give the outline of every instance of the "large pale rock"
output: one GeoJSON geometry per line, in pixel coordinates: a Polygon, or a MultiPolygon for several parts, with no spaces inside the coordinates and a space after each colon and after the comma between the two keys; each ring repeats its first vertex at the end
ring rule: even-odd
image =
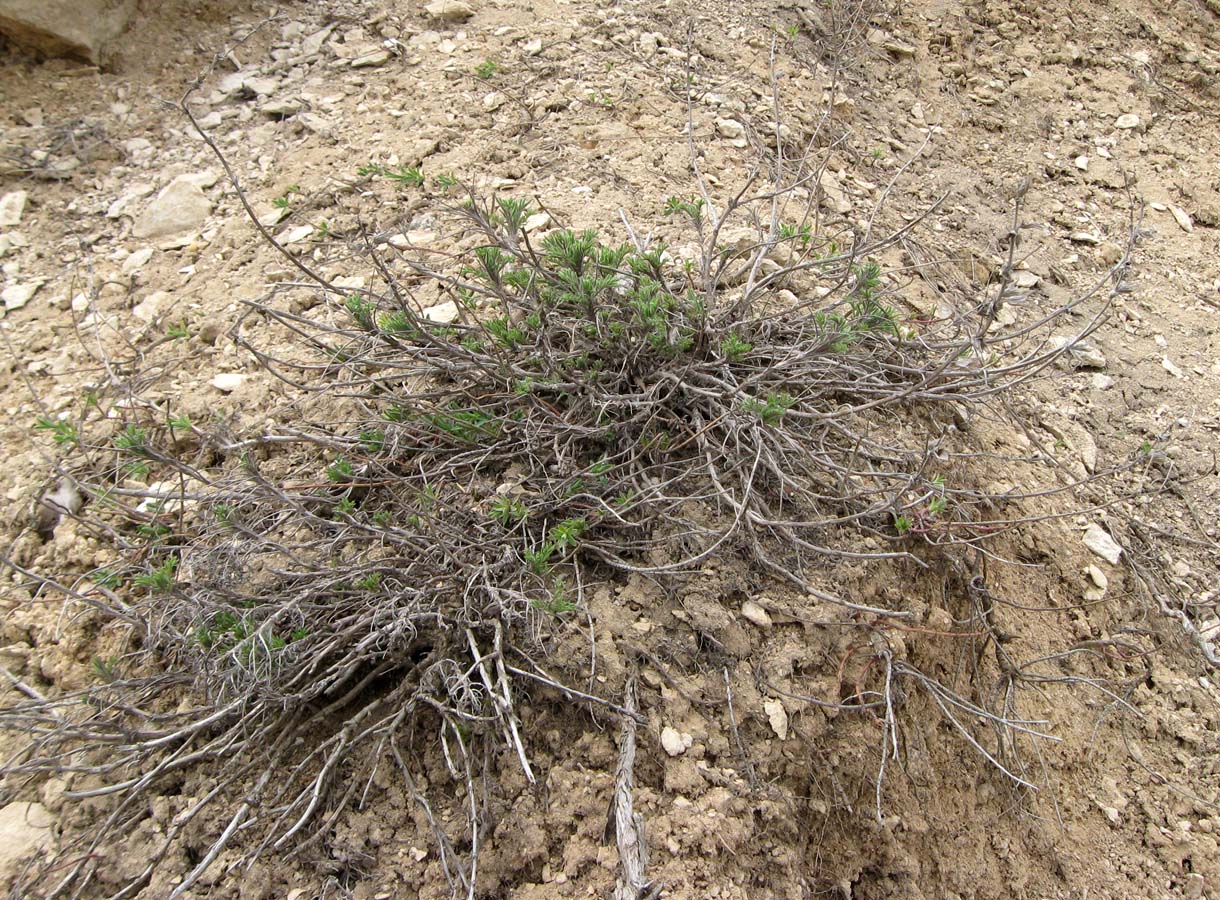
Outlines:
{"type": "Polygon", "coordinates": [[[8,886],[31,856],[46,846],[51,840],[52,817],[41,803],[13,802],[0,809],[0,885],[8,886]]]}
{"type": "Polygon", "coordinates": [[[0,30],[15,42],[55,56],[66,55],[82,58],[93,63],[99,62],[104,45],[123,31],[136,7],[138,0],[0,0],[0,30]]]}
{"type": "Polygon", "coordinates": [[[1095,554],[1104,559],[1113,565],[1117,565],[1121,556],[1123,549],[1105,529],[1092,522],[1087,528],[1082,539],[1086,547],[1095,554]]]}
{"type": "Polygon", "coordinates": [[[425,11],[429,17],[445,22],[461,22],[471,17],[474,13],[473,8],[467,3],[462,0],[434,0],[425,6],[425,11]]]}
{"type": "Polygon", "coordinates": [[[6,193],[0,200],[0,227],[10,227],[20,224],[28,197],[28,192],[21,190],[6,193]]]}
{"type": "Polygon", "coordinates": [[[175,179],[155,198],[148,205],[136,220],[133,229],[133,236],[143,239],[157,238],[197,231],[202,227],[212,208],[212,204],[199,185],[200,177],[196,175],[183,175],[175,179]]]}

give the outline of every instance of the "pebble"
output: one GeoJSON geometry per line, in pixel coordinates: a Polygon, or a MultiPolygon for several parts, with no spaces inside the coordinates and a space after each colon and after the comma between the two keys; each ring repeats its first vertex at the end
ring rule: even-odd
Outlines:
{"type": "Polygon", "coordinates": [[[433,243],[436,239],[436,233],[430,230],[422,229],[392,235],[387,242],[396,249],[404,250],[433,243]]]}
{"type": "Polygon", "coordinates": [[[684,736],[672,727],[667,726],[662,729],[661,736],[661,743],[663,748],[668,755],[672,757],[677,757],[683,755],[689,747],[689,743],[684,738],[684,736]]]}
{"type": "Polygon", "coordinates": [[[277,238],[281,243],[286,244],[297,243],[304,240],[312,235],[315,230],[312,226],[304,225],[293,228],[277,238]]]}
{"type": "Polygon", "coordinates": [[[1109,390],[1114,384],[1114,379],[1110,376],[1101,373],[1097,373],[1092,376],[1091,383],[1092,387],[1097,390],[1109,390]]]}
{"type": "Polygon", "coordinates": [[[288,207],[276,207],[258,217],[259,224],[266,228],[270,228],[276,225],[286,217],[291,214],[292,210],[288,207]]]}
{"type": "Polygon", "coordinates": [[[717,119],[716,124],[718,133],[727,139],[730,145],[736,148],[745,148],[750,144],[745,134],[744,126],[738,121],[731,119],[717,119]]]}
{"type": "Polygon", "coordinates": [[[307,55],[318,53],[326,41],[335,29],[335,24],[331,24],[320,30],[306,37],[301,44],[302,52],[307,55]]]}
{"type": "Polygon", "coordinates": [[[1188,213],[1180,207],[1175,205],[1170,205],[1169,209],[1179,227],[1184,231],[1188,233],[1192,233],[1194,229],[1192,220],[1188,213]]]}
{"type": "Polygon", "coordinates": [[[1088,526],[1082,538],[1083,543],[1090,551],[1114,565],[1118,563],[1122,552],[1122,548],[1107,531],[1094,522],[1088,526]]]}
{"type": "Polygon", "coordinates": [[[440,324],[449,324],[457,320],[459,313],[459,309],[457,305],[454,301],[446,301],[423,310],[422,317],[429,321],[440,324]]]}
{"type": "Polygon", "coordinates": [[[217,87],[218,91],[225,95],[229,95],[241,92],[253,94],[259,96],[271,96],[279,87],[279,80],[273,77],[259,77],[254,71],[242,71],[229,74],[221,79],[217,87]]]}
{"type": "Polygon", "coordinates": [[[381,49],[356,57],[350,61],[351,68],[362,68],[375,67],[383,65],[391,59],[392,55],[390,51],[386,49],[381,49]]]}
{"type": "Polygon", "coordinates": [[[1077,169],[1081,171],[1087,171],[1090,161],[1090,157],[1086,155],[1081,155],[1075,158],[1074,163],[1077,169]]]}
{"type": "Polygon", "coordinates": [[[275,117],[287,117],[295,115],[304,109],[304,105],[300,100],[293,98],[280,98],[270,100],[260,106],[260,110],[263,114],[275,117]]]}
{"type": "Polygon", "coordinates": [[[44,280],[39,279],[31,282],[10,285],[0,292],[0,298],[3,302],[4,310],[9,311],[20,309],[27,305],[44,283],[44,280]]]}
{"type": "Polygon", "coordinates": [[[1108,580],[1104,573],[1095,565],[1090,564],[1086,569],[1086,573],[1091,583],[1091,585],[1085,589],[1083,596],[1086,601],[1096,601],[1103,598],[1108,587],[1108,580]]]}
{"type": "Polygon", "coordinates": [[[1179,379],[1184,377],[1184,374],[1181,369],[1168,358],[1168,356],[1163,356],[1161,363],[1163,368],[1174,377],[1179,379]]]}
{"type": "Polygon", "coordinates": [[[1013,283],[1016,287],[1024,289],[1031,289],[1039,284],[1042,279],[1037,274],[1028,270],[1018,270],[1013,273],[1013,283]]]}
{"type": "Polygon", "coordinates": [[[851,211],[852,205],[838,179],[832,172],[824,171],[818,182],[824,204],[837,213],[845,214],[851,211]]]}
{"type": "Polygon", "coordinates": [[[548,227],[552,220],[550,214],[543,212],[538,212],[528,217],[524,223],[524,227],[527,232],[535,232],[540,231],[548,227]]]}
{"type": "Polygon", "coordinates": [[[18,190],[7,193],[0,198],[0,227],[11,227],[19,224],[22,218],[29,192],[22,190],[18,190]]]}
{"type": "Polygon", "coordinates": [[[178,176],[150,202],[135,221],[132,233],[135,237],[142,239],[167,237],[196,231],[202,227],[211,211],[213,202],[202,192],[201,185],[210,177],[213,184],[216,179],[206,173],[178,176]]]}
{"type": "Polygon", "coordinates": [[[1116,120],[1115,124],[1118,129],[1128,130],[1138,128],[1141,120],[1137,114],[1128,113],[1119,116],[1116,120]]]}
{"type": "Polygon", "coordinates": [[[1077,232],[1070,235],[1071,242],[1098,245],[1102,243],[1102,238],[1097,234],[1090,232],[1077,232]]]}
{"type": "Polygon", "coordinates": [[[215,376],[210,383],[213,387],[223,392],[228,393],[233,391],[240,387],[249,377],[248,375],[236,373],[222,373],[215,376]]]}
{"type": "Polygon", "coordinates": [[[146,247],[131,253],[123,262],[121,271],[125,274],[130,274],[142,268],[151,258],[155,250],[150,247],[146,247]]]}
{"type": "Polygon", "coordinates": [[[766,609],[752,600],[746,600],[741,607],[741,613],[744,618],[761,628],[766,629],[772,627],[772,620],[766,609]]]}
{"type": "Polygon", "coordinates": [[[777,699],[769,699],[764,701],[764,710],[768,718],[769,723],[773,731],[781,741],[786,740],[789,724],[788,716],[782,702],[777,699]]]}
{"type": "Polygon", "coordinates": [[[1183,876],[1183,896],[1184,900],[1198,900],[1203,897],[1206,881],[1205,877],[1201,874],[1196,872],[1192,872],[1183,876]]]}
{"type": "Polygon", "coordinates": [[[429,17],[444,22],[461,22],[473,16],[474,12],[473,8],[462,0],[434,0],[424,7],[424,11],[429,17]]]}
{"type": "Polygon", "coordinates": [[[23,862],[49,844],[52,839],[53,820],[46,808],[41,803],[13,802],[0,809],[0,883],[11,884],[20,872],[23,862]]]}
{"type": "Polygon", "coordinates": [[[745,132],[744,125],[740,122],[732,119],[718,118],[715,123],[718,133],[722,136],[730,139],[735,138],[742,137],[745,132]]]}
{"type": "Polygon", "coordinates": [[[133,316],[143,321],[151,323],[160,313],[163,307],[172,297],[167,291],[155,291],[132,309],[133,316]]]}

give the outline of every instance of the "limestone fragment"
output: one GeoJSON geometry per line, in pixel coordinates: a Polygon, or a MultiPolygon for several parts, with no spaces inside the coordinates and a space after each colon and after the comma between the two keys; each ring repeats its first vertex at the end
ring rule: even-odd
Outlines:
{"type": "Polygon", "coordinates": [[[741,613],[744,618],[761,628],[766,629],[772,627],[772,620],[767,610],[757,603],[752,600],[746,600],[741,607],[741,613]]]}
{"type": "Polygon", "coordinates": [[[222,373],[215,376],[210,382],[212,386],[221,391],[227,393],[231,392],[237,389],[248,379],[248,375],[237,373],[222,373]]]}
{"type": "Polygon", "coordinates": [[[1095,523],[1091,523],[1087,528],[1082,539],[1085,546],[1096,555],[1115,565],[1119,562],[1123,549],[1106,530],[1095,523]]]}
{"type": "Polygon", "coordinates": [[[0,30],[16,42],[50,55],[79,57],[91,63],[100,63],[104,46],[124,30],[137,5],[137,0],[0,0],[0,30]]]}
{"type": "Polygon", "coordinates": [[[206,180],[203,173],[192,175],[183,175],[176,178],[152,200],[136,220],[132,233],[135,237],[143,239],[158,238],[194,232],[202,227],[211,211],[212,203],[203,192],[199,182],[206,180]]]}
{"type": "Polygon", "coordinates": [[[789,723],[788,716],[781,701],[777,699],[769,699],[764,701],[764,710],[768,718],[769,723],[773,731],[782,742],[787,736],[789,723]]]}
{"type": "Polygon", "coordinates": [[[47,846],[52,837],[51,828],[53,821],[46,808],[41,803],[13,802],[0,809],[0,884],[11,884],[21,867],[31,856],[47,846]]]}
{"type": "Polygon", "coordinates": [[[688,745],[684,740],[683,735],[675,729],[669,726],[662,728],[661,737],[661,743],[663,748],[668,755],[672,757],[676,757],[680,756],[686,752],[688,745]]]}
{"type": "Polygon", "coordinates": [[[28,192],[21,190],[17,190],[5,194],[0,200],[0,227],[11,227],[19,224],[22,218],[26,202],[28,198],[28,192]]]}
{"type": "Polygon", "coordinates": [[[461,22],[471,17],[474,13],[473,8],[467,3],[462,0],[434,0],[423,8],[428,16],[443,22],[461,22]]]}

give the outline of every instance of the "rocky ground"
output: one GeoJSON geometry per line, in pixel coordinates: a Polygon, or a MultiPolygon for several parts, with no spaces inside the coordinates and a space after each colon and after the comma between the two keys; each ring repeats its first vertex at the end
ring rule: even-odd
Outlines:
{"type": "MultiPolygon", "coordinates": [[[[0,226],[5,348],[0,427],[10,464],[3,485],[3,555],[20,567],[65,581],[111,561],[105,536],[71,519],[39,526],[38,500],[58,488],[54,436],[35,422],[77,412],[108,372],[127,378],[143,402],[247,434],[302,413],[301,399],[231,339],[244,304],[296,279],[286,260],[258,236],[218,158],[176,105],[199,78],[188,105],[226,159],[263,227],[338,283],[356,287],[372,276],[344,241],[365,230],[377,239],[446,252],[446,179],[541,200],[554,220],[613,231],[626,221],[682,244],[664,199],[691,191],[691,144],[713,185],[739,185],[776,129],[796,146],[812,138],[826,161],[819,200],[827,217],[897,227],[948,195],[919,237],[884,262],[913,317],[935,310],[938,287],[913,275],[919,263],[942,259],[941,278],[979,291],[1001,263],[1017,185],[1027,178],[1018,283],[1036,305],[1066,302],[1132,254],[1113,312],[1059,372],[1020,398],[1024,431],[1002,439],[1042,453],[1043,467],[995,472],[989,477],[1032,495],[1066,476],[1086,479],[1138,455],[1138,473],[1085,486],[1073,514],[1034,526],[1003,549],[1017,563],[992,572],[1030,656],[1124,638],[1143,648],[1137,657],[1107,661],[1121,695],[1048,682],[1027,710],[1058,738],[1029,757],[1041,792],[1020,797],[925,703],[912,702],[901,756],[873,815],[879,724],[826,716],[799,700],[811,673],[846,656],[827,619],[729,563],[705,571],[700,588],[676,599],[648,583],[620,585],[590,601],[599,630],[633,634],[655,655],[680,661],[689,622],[724,637],[723,661],[673,677],[647,666],[637,803],[652,845],[648,873],[669,897],[1220,897],[1219,485],[1216,456],[1220,401],[1220,13],[1203,1],[1057,6],[1008,0],[812,4],[473,0],[436,6],[356,0],[292,4],[172,0],[144,4],[101,67],[0,49],[0,226]],[[738,721],[691,700],[731,681],[738,721]],[[369,165],[422,170],[422,186],[370,175],[369,165]],[[772,661],[770,690],[748,662],[772,661]]],[[[504,759],[479,888],[488,897],[610,896],[619,855],[603,838],[617,757],[616,726],[538,697],[525,724],[543,787],[532,789],[504,759]]],[[[318,850],[226,875],[222,860],[186,897],[445,897],[449,891],[426,827],[399,785],[382,776],[370,801],[340,817],[318,850]]],[[[119,639],[94,616],[14,571],[1,594],[0,700],[85,687],[119,639]]],[[[3,783],[1,878],[17,882],[31,847],[69,842],[96,824],[102,807],[70,796],[88,785],[55,779],[3,783]]],[[[132,839],[100,862],[99,890],[117,890],[210,777],[202,770],[154,799],[132,839]]],[[[842,573],[852,592],[936,606],[939,579],[860,569],[842,573]]],[[[196,862],[189,847],[169,859],[142,896],[162,897],[196,862]]],[[[944,672],[964,671],[958,651],[932,644],[919,652],[944,672]]],[[[284,340],[265,323],[245,322],[241,336],[258,346],[284,340]]],[[[605,644],[603,684],[620,681],[624,660],[605,644]]],[[[1022,507],[1031,517],[1067,508],[1030,495],[1022,507]]],[[[439,749],[424,761],[444,788],[439,749]]],[[[200,822],[192,847],[224,823],[200,822]]]]}

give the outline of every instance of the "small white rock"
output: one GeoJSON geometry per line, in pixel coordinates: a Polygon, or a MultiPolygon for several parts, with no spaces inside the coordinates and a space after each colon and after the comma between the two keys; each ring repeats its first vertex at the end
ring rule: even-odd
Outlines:
{"type": "Polygon", "coordinates": [[[663,748],[668,755],[672,757],[676,757],[680,756],[686,752],[687,746],[683,739],[683,736],[674,728],[667,726],[662,729],[661,736],[661,743],[663,748]]]}
{"type": "Polygon", "coordinates": [[[1193,221],[1187,212],[1179,206],[1174,205],[1170,205],[1169,209],[1179,227],[1187,233],[1193,233],[1193,221]]]}
{"type": "Polygon", "coordinates": [[[41,803],[13,802],[0,809],[0,883],[11,884],[28,858],[45,848],[53,839],[52,829],[53,820],[46,808],[41,803]]]}
{"type": "Polygon", "coordinates": [[[151,323],[161,312],[164,305],[172,299],[172,295],[165,291],[155,291],[133,308],[132,314],[143,321],[151,323]]]}
{"type": "Polygon", "coordinates": [[[742,137],[746,131],[743,124],[733,119],[719,118],[715,122],[717,131],[723,137],[732,139],[742,137]]]}
{"type": "Polygon", "coordinates": [[[445,22],[459,22],[469,18],[474,14],[473,8],[461,0],[434,0],[423,8],[429,17],[445,22]]]}
{"type": "Polygon", "coordinates": [[[550,215],[545,212],[538,212],[528,217],[524,223],[524,227],[527,232],[535,232],[540,231],[548,227],[552,221],[550,215]]]}
{"type": "Polygon", "coordinates": [[[20,223],[29,193],[23,190],[18,190],[6,194],[0,198],[0,227],[11,227],[20,223]]]}
{"type": "Polygon", "coordinates": [[[240,387],[249,377],[248,375],[236,373],[222,373],[217,375],[211,380],[210,384],[217,389],[223,392],[228,393],[233,391],[240,387]]]}
{"type": "Polygon", "coordinates": [[[1184,372],[1166,356],[1162,357],[1162,367],[1175,378],[1184,378],[1184,372]]]}
{"type": "Polygon", "coordinates": [[[294,98],[286,97],[269,100],[258,108],[263,114],[274,117],[285,118],[295,115],[304,109],[303,102],[294,98]]]}
{"type": "Polygon", "coordinates": [[[424,229],[393,235],[388,239],[388,243],[396,249],[403,250],[433,243],[436,239],[435,232],[424,229]]]}
{"type": "Polygon", "coordinates": [[[1183,900],[1199,900],[1203,897],[1206,886],[1206,877],[1199,873],[1194,872],[1185,874],[1183,879],[1184,883],[1183,888],[1183,900]]]}
{"type": "Polygon", "coordinates": [[[1075,158],[1074,163],[1077,168],[1082,171],[1087,171],[1090,160],[1090,157],[1086,155],[1081,155],[1075,158]]]}
{"type": "Polygon", "coordinates": [[[1104,591],[1108,588],[1108,577],[1096,566],[1091,564],[1087,567],[1086,572],[1090,579],[1096,587],[1104,591]]]}
{"type": "Polygon", "coordinates": [[[258,217],[258,222],[265,228],[272,228],[289,215],[293,211],[286,206],[274,208],[258,217]]]}
{"type": "Polygon", "coordinates": [[[459,310],[457,304],[453,301],[446,301],[426,309],[422,313],[423,318],[429,321],[440,324],[448,324],[453,322],[459,317],[459,310]]]}
{"type": "Polygon", "coordinates": [[[1097,234],[1089,232],[1077,232],[1070,235],[1070,240],[1076,243],[1080,243],[1098,245],[1102,243],[1102,238],[1097,234]]]}
{"type": "Polygon", "coordinates": [[[782,702],[777,699],[769,699],[764,701],[764,710],[768,718],[769,723],[773,731],[781,741],[786,740],[789,724],[788,716],[782,702]]]}
{"type": "Polygon", "coordinates": [[[1122,552],[1122,548],[1107,531],[1095,523],[1094,523],[1089,525],[1084,534],[1082,540],[1084,544],[1090,551],[1114,565],[1118,563],[1122,552]]]}
{"type": "Polygon", "coordinates": [[[297,243],[306,239],[312,235],[315,230],[312,226],[306,225],[301,225],[289,230],[285,235],[280,236],[281,243],[288,244],[297,243]]]}
{"type": "Polygon", "coordinates": [[[154,252],[153,248],[149,247],[145,247],[132,253],[123,261],[122,270],[124,274],[129,274],[138,270],[144,266],[151,258],[154,252]]]}
{"type": "Polygon", "coordinates": [[[192,232],[202,227],[211,211],[212,203],[202,191],[200,182],[206,180],[206,175],[183,175],[174,179],[144,210],[136,220],[132,232],[135,237],[144,239],[158,238],[192,232]]]}
{"type": "Polygon", "coordinates": [[[17,310],[27,305],[43,284],[44,280],[38,279],[27,283],[11,285],[0,292],[0,298],[6,311],[17,310]]]}
{"type": "Polygon", "coordinates": [[[772,627],[772,620],[766,609],[752,600],[746,600],[741,607],[741,613],[744,618],[761,628],[766,629],[772,627]]]}
{"type": "Polygon", "coordinates": [[[350,65],[353,68],[360,68],[375,67],[383,65],[391,59],[392,55],[388,49],[381,49],[362,55],[351,60],[350,65]]]}
{"type": "Polygon", "coordinates": [[[1012,273],[1013,284],[1017,287],[1024,289],[1031,289],[1039,284],[1041,280],[1040,276],[1033,272],[1028,270],[1018,270],[1012,273]]]}
{"type": "Polygon", "coordinates": [[[1114,379],[1110,376],[1101,373],[1097,373],[1092,376],[1091,383],[1092,387],[1096,390],[1108,390],[1114,385],[1114,379]]]}
{"type": "Polygon", "coordinates": [[[1117,128],[1125,130],[1136,129],[1140,124],[1140,118],[1137,114],[1128,113],[1119,116],[1115,123],[1117,128]]]}

